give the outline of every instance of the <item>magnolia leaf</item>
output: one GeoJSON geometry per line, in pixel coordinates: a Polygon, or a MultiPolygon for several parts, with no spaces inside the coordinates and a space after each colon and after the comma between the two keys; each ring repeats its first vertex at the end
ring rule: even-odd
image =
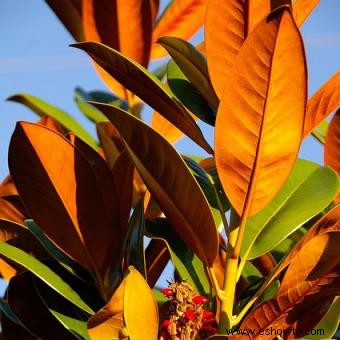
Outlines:
{"type": "Polygon", "coordinates": [[[67,113],[34,96],[27,94],[20,94],[9,97],[8,100],[17,102],[22,104],[28,107],[34,112],[41,117],[50,116],[58,122],[65,128],[70,131],[74,132],[78,137],[82,139],[93,148],[96,150],[98,149],[97,143],[89,133],[72,117],[67,113]]]}
{"type": "Polygon", "coordinates": [[[166,37],[161,37],[158,41],[169,53],[184,74],[192,84],[203,96],[214,110],[218,108],[219,101],[210,82],[208,70],[206,61],[203,55],[193,46],[190,43],[178,38],[166,37]]]}
{"type": "MultiPolygon", "coordinates": [[[[87,41],[94,41],[102,43],[119,51],[141,64],[147,66],[149,59],[151,45],[152,31],[152,22],[150,0],[132,0],[124,1],[120,0],[116,1],[108,0],[83,0],[83,12],[82,17],[85,36],[87,41]],[[110,24],[107,23],[109,19],[110,24]]],[[[126,91],[122,85],[101,67],[100,63],[96,63],[96,69],[106,85],[115,93],[120,97],[125,99],[127,96],[126,91]]]]}
{"type": "Polygon", "coordinates": [[[75,334],[79,335],[83,339],[90,340],[87,330],[87,322],[88,316],[81,313],[74,306],[64,299],[49,287],[40,280],[33,277],[34,287],[38,294],[41,300],[46,306],[48,308],[48,312],[52,314],[64,327],[66,329],[75,334]]]}
{"type": "Polygon", "coordinates": [[[316,330],[318,330],[318,333],[314,335],[308,335],[303,338],[309,340],[317,340],[332,339],[336,332],[337,332],[340,321],[340,297],[336,297],[334,301],[327,312],[321,320],[315,327],[316,330]]]}
{"type": "Polygon", "coordinates": [[[128,241],[126,252],[127,253],[127,257],[126,261],[128,265],[133,265],[146,279],[146,268],[144,252],[144,236],[145,228],[144,211],[143,200],[140,200],[137,204],[132,214],[130,219],[127,233],[128,241]]]}
{"type": "MultiPolygon", "coordinates": [[[[209,105],[198,90],[191,84],[183,73],[174,61],[170,60],[168,64],[168,68],[167,75],[168,84],[171,90],[182,103],[195,115],[203,121],[213,126],[214,126],[216,118],[216,113],[209,105]]],[[[157,127],[153,126],[158,131],[159,131],[157,127]]]]}
{"type": "Polygon", "coordinates": [[[61,337],[67,339],[77,339],[72,334],[59,323],[48,310],[48,309],[40,297],[34,286],[32,274],[27,272],[17,275],[11,279],[8,289],[8,302],[11,309],[29,331],[41,338],[49,337],[52,334],[57,334],[61,337]]]}
{"type": "Polygon", "coordinates": [[[100,122],[107,121],[107,118],[98,110],[86,101],[95,101],[112,104],[112,105],[127,109],[126,102],[121,100],[117,97],[106,92],[102,91],[96,91],[86,92],[80,88],[75,88],[74,99],[78,107],[83,114],[89,119],[93,122],[96,123],[100,122]]]}
{"type": "Polygon", "coordinates": [[[90,307],[86,304],[74,290],[49,268],[38,260],[19,249],[4,242],[0,242],[0,253],[1,255],[22,266],[31,272],[38,277],[54,290],[76,306],[84,311],[89,314],[94,314],[90,307]]]}
{"type": "Polygon", "coordinates": [[[324,163],[329,166],[333,168],[337,173],[340,173],[340,109],[338,109],[330,122],[328,130],[325,141],[324,156],[324,163]]]}
{"type": "Polygon", "coordinates": [[[115,127],[109,122],[101,122],[96,124],[97,132],[101,145],[104,151],[105,157],[110,169],[111,169],[119,156],[124,149],[119,133],[115,127]]]}
{"type": "Polygon", "coordinates": [[[158,315],[157,306],[151,290],[139,272],[130,265],[129,273],[120,285],[107,304],[88,321],[88,328],[91,339],[96,340],[104,340],[119,339],[125,336],[132,340],[149,340],[157,338],[158,330],[158,315]]]}
{"type": "Polygon", "coordinates": [[[152,21],[154,22],[156,20],[158,13],[160,5],[160,0],[150,0],[151,11],[152,15],[152,21]]]}
{"type": "Polygon", "coordinates": [[[147,221],[147,225],[146,232],[147,236],[156,239],[162,239],[166,244],[170,253],[171,259],[181,280],[190,284],[198,294],[206,296],[210,294],[210,286],[208,277],[207,277],[203,263],[199,259],[186,245],[172,229],[166,219],[161,219],[161,218],[154,221],[147,221]]]}
{"type": "Polygon", "coordinates": [[[290,176],[282,188],[272,201],[262,210],[248,220],[244,235],[243,244],[241,250],[241,256],[250,259],[258,257],[270,251],[302,225],[315,216],[328,206],[332,201],[339,190],[340,182],[335,172],[328,168],[321,167],[314,163],[303,160],[298,160],[290,176]]]}
{"type": "MultiPolygon", "coordinates": [[[[160,37],[169,36],[177,37],[188,41],[203,24],[205,15],[206,7],[208,0],[182,0],[180,1],[176,0],[171,2],[155,24],[153,32],[153,42],[156,42],[160,37]]],[[[151,55],[152,58],[160,58],[166,56],[166,51],[159,45],[153,43],[151,55]]]]}
{"type": "Polygon", "coordinates": [[[170,254],[168,248],[166,244],[163,240],[159,239],[151,239],[145,251],[145,255],[147,271],[147,281],[150,287],[154,287],[159,278],[167,264],[170,259],[170,254]]]}
{"type": "Polygon", "coordinates": [[[292,5],[293,9],[294,18],[297,25],[300,27],[305,21],[312,12],[317,5],[319,4],[320,0],[295,0],[292,5]]]}
{"type": "Polygon", "coordinates": [[[85,42],[72,45],[77,48],[84,50],[100,65],[111,75],[118,80],[128,89],[134,93],[167,119],[194,141],[208,152],[212,153],[211,148],[204,138],[202,133],[194,121],[182,106],[165,88],[160,80],[142,66],[117,51],[99,43],[91,42],[85,42]]]}
{"type": "Polygon", "coordinates": [[[254,29],[256,25],[270,13],[274,9],[285,4],[289,4],[291,0],[285,0],[273,1],[269,0],[255,1],[233,0],[226,1],[210,0],[207,7],[207,12],[205,20],[205,41],[206,53],[210,77],[215,90],[219,98],[221,98],[227,77],[235,61],[237,55],[246,38],[254,29]]]}
{"type": "MultiPolygon", "coordinates": [[[[262,304],[250,313],[241,324],[241,328],[254,329],[257,334],[260,328],[265,329],[281,329],[288,332],[293,327],[300,329],[309,330],[315,327],[325,314],[334,297],[340,293],[340,266],[338,254],[338,246],[340,239],[340,232],[333,232],[325,234],[318,235],[305,244],[305,246],[298,252],[288,268],[285,274],[279,290],[275,298],[262,304]]],[[[272,335],[268,334],[263,336],[258,335],[253,337],[255,339],[272,339],[272,335]]],[[[300,338],[300,334],[293,335],[289,333],[292,338],[300,338]]]]}
{"type": "Polygon", "coordinates": [[[60,135],[42,126],[29,123],[18,123],[12,137],[9,152],[9,163],[10,171],[19,193],[33,219],[50,239],[64,252],[87,269],[96,273],[97,279],[108,270],[107,264],[117,260],[120,242],[120,235],[118,225],[116,221],[119,213],[116,208],[115,191],[113,179],[109,170],[95,173],[94,169],[99,169],[97,163],[103,162],[99,155],[90,149],[92,156],[98,159],[94,162],[90,160],[92,165],[84,158],[83,153],[60,135]],[[92,227],[95,220],[95,228],[92,227]]]}
{"type": "Polygon", "coordinates": [[[95,103],[93,104],[104,113],[119,131],[124,140],[125,147],[146,185],[169,220],[171,226],[185,242],[206,265],[212,265],[217,254],[218,244],[217,232],[209,205],[202,191],[179,154],[166,140],[155,131],[144,123],[131,115],[115,107],[103,104],[95,103]],[[192,197],[195,197],[195,205],[192,204],[192,197]]]}
{"type": "Polygon", "coordinates": [[[85,39],[82,24],[82,0],[45,0],[46,2],[66,28],[76,41],[84,41],[85,39]]]}
{"type": "Polygon", "coordinates": [[[240,216],[252,216],[268,204],[283,185],[295,163],[301,140],[306,98],[306,68],[303,44],[298,30],[289,11],[282,10],[277,12],[270,19],[262,21],[249,36],[238,54],[233,68],[229,74],[225,89],[217,115],[215,135],[215,154],[218,173],[223,187],[232,205],[240,216]],[[294,64],[294,68],[285,68],[289,64],[294,64]],[[293,120],[290,112],[294,112],[293,120]],[[287,131],[283,136],[282,131],[287,131]]]}
{"type": "Polygon", "coordinates": [[[340,104],[340,71],[337,71],[324,85],[315,92],[313,96],[309,98],[307,106],[304,124],[303,135],[305,137],[315,128],[319,125],[318,124],[334,111],[340,104]]]}

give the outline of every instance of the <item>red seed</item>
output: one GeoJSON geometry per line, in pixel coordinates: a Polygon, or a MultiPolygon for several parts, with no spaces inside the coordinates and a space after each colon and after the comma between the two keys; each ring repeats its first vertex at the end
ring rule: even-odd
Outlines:
{"type": "Polygon", "coordinates": [[[204,310],[203,313],[203,319],[215,319],[215,317],[214,313],[213,313],[210,311],[204,310]]]}
{"type": "Polygon", "coordinates": [[[161,293],[168,297],[172,297],[174,294],[173,290],[169,288],[164,288],[160,290],[161,293]]]}
{"type": "Polygon", "coordinates": [[[192,302],[198,305],[200,304],[204,304],[208,302],[208,299],[206,297],[202,296],[195,296],[192,300],[192,302]]]}
{"type": "Polygon", "coordinates": [[[163,327],[166,328],[170,325],[170,320],[165,319],[162,324],[163,327]]]}
{"type": "Polygon", "coordinates": [[[191,321],[195,319],[196,317],[196,315],[194,311],[192,310],[188,310],[184,313],[186,318],[186,319],[191,321]]]}
{"type": "Polygon", "coordinates": [[[200,332],[204,332],[213,334],[217,333],[217,328],[210,326],[203,326],[205,327],[201,327],[200,332]]]}

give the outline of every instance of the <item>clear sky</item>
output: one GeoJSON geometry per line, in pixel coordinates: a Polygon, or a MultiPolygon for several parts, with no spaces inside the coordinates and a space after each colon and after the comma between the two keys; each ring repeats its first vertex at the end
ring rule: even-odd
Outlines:
{"type": "MultiPolygon", "coordinates": [[[[81,51],[67,46],[74,41],[43,0],[0,0],[0,37],[1,41],[0,56],[0,180],[8,174],[7,161],[7,152],[10,137],[16,121],[21,120],[35,121],[37,117],[26,108],[18,104],[6,101],[7,96],[25,92],[38,96],[70,113],[94,134],[94,127],[78,111],[73,101],[73,91],[76,86],[80,86],[86,90],[105,89],[105,87],[97,76],[88,57],[81,51]]],[[[340,0],[321,0],[320,4],[304,25],[302,31],[306,48],[309,71],[309,93],[311,94],[340,68],[340,0]]],[[[310,137],[304,142],[301,152],[301,157],[322,163],[322,150],[319,144],[310,137]]],[[[180,151],[188,153],[197,153],[201,150],[186,139],[178,143],[180,151]]],[[[208,136],[208,140],[212,141],[212,130],[201,125],[208,136]]],[[[162,1],[162,9],[166,5],[167,1],[162,1]]],[[[197,37],[197,41],[202,40],[202,34],[197,37]]]]}

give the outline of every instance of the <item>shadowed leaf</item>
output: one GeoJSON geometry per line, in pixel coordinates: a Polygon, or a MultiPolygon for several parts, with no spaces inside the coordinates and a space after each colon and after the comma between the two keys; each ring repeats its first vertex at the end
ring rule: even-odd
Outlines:
{"type": "Polygon", "coordinates": [[[167,91],[162,83],[151,73],[131,59],[123,55],[117,51],[99,43],[91,42],[85,42],[72,45],[77,48],[84,50],[100,65],[110,74],[122,83],[125,87],[133,92],[167,119],[208,152],[212,152],[211,148],[205,140],[202,133],[194,121],[179,102],[167,91]]]}
{"type": "Polygon", "coordinates": [[[173,147],[155,131],[141,121],[129,114],[115,107],[103,104],[95,103],[93,104],[102,111],[117,128],[124,139],[125,147],[149,190],[158,202],[162,210],[169,220],[171,226],[204,263],[211,265],[217,254],[218,242],[216,229],[211,211],[207,201],[202,191],[182,159],[173,147]],[[195,204],[192,206],[192,197],[195,197],[195,204]]]}

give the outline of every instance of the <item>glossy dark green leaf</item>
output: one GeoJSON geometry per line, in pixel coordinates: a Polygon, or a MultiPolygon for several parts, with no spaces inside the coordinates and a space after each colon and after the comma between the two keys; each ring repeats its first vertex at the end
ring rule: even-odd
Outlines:
{"type": "Polygon", "coordinates": [[[320,212],[330,204],[336,195],[339,189],[339,180],[337,175],[332,169],[319,166],[317,164],[303,160],[299,160],[296,164],[292,172],[284,186],[269,205],[257,214],[249,219],[246,226],[241,256],[249,258],[255,258],[275,248],[278,244],[302,225],[320,212]]]}
{"type": "Polygon", "coordinates": [[[219,100],[211,84],[209,76],[207,63],[203,55],[192,45],[188,42],[182,39],[173,37],[161,37],[158,41],[169,53],[181,70],[193,85],[209,103],[211,107],[217,110],[219,100]]]}
{"type": "Polygon", "coordinates": [[[29,255],[25,252],[15,247],[10,245],[5,242],[0,242],[0,254],[22,266],[38,277],[54,290],[76,306],[89,314],[93,314],[94,313],[91,308],[87,305],[73,289],[56,274],[48,267],[33,257],[29,255]]]}
{"type": "Polygon", "coordinates": [[[98,149],[98,145],[92,136],[72,117],[67,113],[52,105],[44,101],[39,98],[29,94],[20,94],[9,97],[8,100],[20,103],[31,109],[34,112],[40,117],[49,116],[53,118],[68,130],[73,132],[80,138],[96,150],[98,149]]]}
{"type": "Polygon", "coordinates": [[[160,218],[153,221],[147,221],[146,226],[146,234],[148,237],[161,239],[165,241],[168,247],[172,261],[181,280],[185,280],[187,282],[201,295],[210,295],[210,286],[208,278],[205,272],[204,265],[200,259],[194,254],[171,228],[166,219],[160,218]]]}
{"type": "Polygon", "coordinates": [[[144,252],[144,236],[145,226],[144,213],[143,200],[140,200],[137,204],[131,216],[129,223],[127,234],[128,234],[127,255],[127,264],[134,266],[146,279],[146,270],[144,252]]]}
{"type": "Polygon", "coordinates": [[[168,84],[171,90],[178,99],[194,114],[200,119],[208,124],[214,126],[216,118],[216,112],[211,107],[206,100],[196,88],[190,82],[174,61],[170,60],[168,64],[167,72],[167,76],[168,84]]]}
{"type": "Polygon", "coordinates": [[[48,310],[66,329],[75,334],[81,337],[81,339],[90,339],[87,330],[87,322],[88,316],[81,313],[71,304],[59,295],[39,279],[33,278],[34,286],[39,295],[39,296],[48,309],[48,310]]]}
{"type": "Polygon", "coordinates": [[[110,93],[102,91],[93,91],[87,92],[79,87],[75,89],[74,95],[74,99],[80,111],[90,120],[95,123],[106,121],[108,120],[101,112],[87,101],[93,101],[110,104],[127,110],[127,103],[110,93]]]}

